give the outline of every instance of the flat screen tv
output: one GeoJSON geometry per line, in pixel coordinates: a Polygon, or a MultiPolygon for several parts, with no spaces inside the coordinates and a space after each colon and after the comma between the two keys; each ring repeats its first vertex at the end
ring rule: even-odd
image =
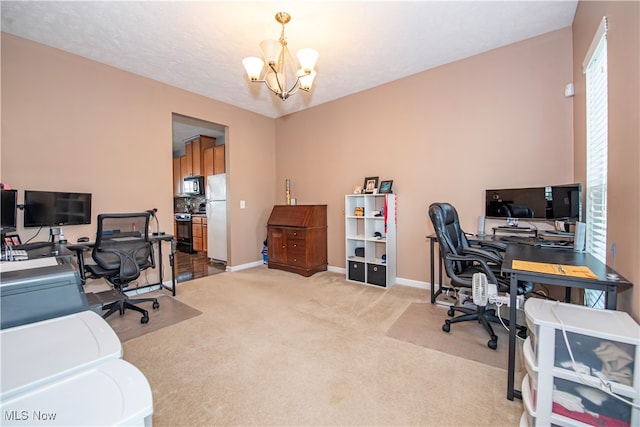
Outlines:
{"type": "Polygon", "coordinates": [[[60,192],[44,191],[38,191],[26,190],[24,200],[24,227],[30,227],[55,226],[91,224],[91,193],[85,193],[60,192]]]}
{"type": "Polygon", "coordinates": [[[9,190],[1,189],[0,222],[0,229],[3,234],[8,232],[15,231],[16,227],[17,209],[17,190],[9,190]]]}
{"type": "Polygon", "coordinates": [[[486,197],[485,216],[492,218],[501,218],[506,217],[551,220],[567,220],[580,221],[582,208],[581,201],[582,184],[573,184],[539,187],[500,189],[492,189],[486,190],[486,197]]]}

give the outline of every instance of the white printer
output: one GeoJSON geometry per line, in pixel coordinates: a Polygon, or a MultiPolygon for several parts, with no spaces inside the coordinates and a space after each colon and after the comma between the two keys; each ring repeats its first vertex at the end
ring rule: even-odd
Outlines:
{"type": "Polygon", "coordinates": [[[151,389],[144,375],[133,365],[121,359],[122,347],[118,337],[105,320],[93,311],[86,311],[6,329],[0,331],[1,352],[0,365],[0,406],[2,410],[2,425],[93,426],[107,425],[148,426],[152,424],[153,407],[151,389]]]}

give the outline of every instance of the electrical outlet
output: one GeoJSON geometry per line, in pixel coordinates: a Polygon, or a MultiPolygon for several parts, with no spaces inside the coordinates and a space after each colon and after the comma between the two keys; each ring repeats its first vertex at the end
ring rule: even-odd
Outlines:
{"type": "Polygon", "coordinates": [[[241,200],[240,203],[240,207],[241,209],[245,209],[246,205],[245,200],[241,200]]]}

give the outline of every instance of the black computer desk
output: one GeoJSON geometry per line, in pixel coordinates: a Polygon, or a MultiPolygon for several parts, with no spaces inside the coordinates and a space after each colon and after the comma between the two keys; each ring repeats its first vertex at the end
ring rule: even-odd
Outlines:
{"type": "MultiPolygon", "coordinates": [[[[617,292],[632,287],[630,282],[619,274],[619,280],[607,280],[607,273],[615,273],[610,268],[590,254],[585,252],[577,252],[572,250],[540,247],[534,245],[520,244],[515,243],[507,246],[502,267],[502,272],[510,274],[510,302],[509,319],[516,319],[516,311],[517,287],[519,281],[538,283],[565,287],[565,300],[570,303],[571,288],[600,290],[605,292],[605,305],[607,309],[615,310],[617,303],[617,292]],[[598,277],[594,279],[556,274],[551,274],[514,269],[512,264],[515,260],[534,262],[587,267],[598,277]]],[[[520,390],[515,390],[514,383],[516,348],[516,328],[509,328],[508,376],[507,398],[512,401],[514,397],[521,398],[520,390]]]]}
{"type": "MultiPolygon", "coordinates": [[[[157,244],[158,250],[158,257],[157,261],[159,277],[159,282],[141,286],[137,289],[154,287],[155,288],[163,288],[171,291],[173,296],[176,296],[176,282],[174,257],[176,249],[176,243],[173,235],[165,234],[148,236],[152,244],[157,244]],[[162,250],[162,242],[166,242],[170,243],[170,248],[169,259],[171,270],[171,289],[164,284],[164,274],[162,250]]],[[[68,246],[67,250],[82,251],[84,247],[85,250],[93,247],[94,243],[92,242],[87,242],[68,246]]],[[[83,268],[84,263],[78,260],[79,268],[83,268]]]]}

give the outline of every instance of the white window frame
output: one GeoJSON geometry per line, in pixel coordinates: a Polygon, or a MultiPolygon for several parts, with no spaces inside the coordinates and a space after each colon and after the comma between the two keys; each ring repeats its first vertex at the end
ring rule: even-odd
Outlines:
{"type": "MultiPolygon", "coordinates": [[[[583,63],[583,70],[586,82],[586,222],[587,226],[586,241],[586,250],[601,262],[606,263],[607,247],[607,202],[608,126],[608,81],[607,58],[607,19],[603,16],[583,63]]],[[[604,292],[585,288],[584,299],[584,304],[596,308],[604,308],[605,304],[604,292]]]]}

